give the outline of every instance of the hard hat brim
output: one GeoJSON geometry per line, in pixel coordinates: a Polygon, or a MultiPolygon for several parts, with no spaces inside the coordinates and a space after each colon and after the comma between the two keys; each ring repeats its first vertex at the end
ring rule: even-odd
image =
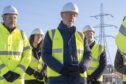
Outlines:
{"type": "Polygon", "coordinates": [[[93,30],[88,30],[84,31],[84,33],[88,31],[94,32],[95,34],[95,31],[93,30]]]}
{"type": "Polygon", "coordinates": [[[74,13],[78,15],[80,13],[78,13],[74,11],[61,11],[61,13],[68,13],[66,12],[74,13]]]}

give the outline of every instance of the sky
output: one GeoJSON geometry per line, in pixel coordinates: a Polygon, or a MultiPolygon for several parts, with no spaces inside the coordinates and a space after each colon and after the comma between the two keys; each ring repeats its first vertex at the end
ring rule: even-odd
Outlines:
{"type": "MultiPolygon", "coordinates": [[[[105,33],[108,35],[116,36],[117,33],[124,17],[126,14],[126,4],[125,6],[126,0],[0,0],[0,16],[2,13],[2,11],[5,6],[9,5],[13,5],[17,8],[19,12],[18,19],[19,29],[23,30],[26,34],[29,37],[33,29],[37,28],[41,28],[45,34],[47,30],[57,28],[61,20],[60,13],[60,12],[62,8],[65,3],[70,2],[76,3],[79,9],[79,15],[75,24],[77,28],[77,30],[82,32],[82,28],[83,29],[85,25],[88,25],[95,26],[100,24],[99,18],[98,20],[94,18],[90,17],[91,16],[98,15],[100,12],[100,7],[101,3],[103,4],[104,12],[104,13],[111,14],[114,16],[113,18],[109,16],[104,17],[104,20],[105,24],[110,24],[115,25],[119,28],[109,27],[105,28],[105,33]]],[[[107,44],[107,50],[108,50],[110,55],[109,56],[107,52],[108,63],[111,64],[109,63],[113,64],[114,62],[116,52],[117,48],[114,39],[109,37],[110,38],[106,38],[107,44]]],[[[99,33],[99,30],[97,27],[96,32],[96,37],[99,33]]],[[[2,17],[0,17],[0,21],[2,21],[2,17]]]]}

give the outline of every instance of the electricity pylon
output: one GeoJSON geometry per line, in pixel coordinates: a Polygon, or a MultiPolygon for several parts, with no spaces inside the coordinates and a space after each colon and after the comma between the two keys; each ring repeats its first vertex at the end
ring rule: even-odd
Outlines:
{"type": "Polygon", "coordinates": [[[105,49],[108,56],[107,57],[107,61],[109,65],[109,61],[111,65],[112,63],[112,61],[110,56],[110,52],[109,52],[107,43],[106,38],[109,37],[114,38],[114,36],[109,35],[105,34],[105,28],[108,27],[112,27],[117,28],[117,26],[109,24],[105,24],[104,22],[104,18],[105,16],[109,16],[113,18],[113,15],[109,14],[103,12],[103,4],[101,4],[100,9],[100,14],[93,16],[90,17],[94,17],[96,19],[100,19],[100,24],[99,25],[94,27],[95,28],[99,28],[100,30],[99,31],[99,35],[95,37],[98,38],[99,38],[98,43],[98,44],[102,44],[105,45],[105,49]]]}

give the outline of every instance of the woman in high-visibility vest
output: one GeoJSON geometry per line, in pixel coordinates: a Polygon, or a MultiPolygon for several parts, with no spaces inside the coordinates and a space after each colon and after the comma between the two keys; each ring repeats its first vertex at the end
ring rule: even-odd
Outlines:
{"type": "Polygon", "coordinates": [[[44,80],[45,76],[46,65],[43,63],[41,53],[42,44],[43,40],[44,34],[41,29],[37,28],[35,29],[34,29],[30,37],[30,43],[32,47],[32,59],[30,64],[27,70],[26,71],[25,80],[25,84],[44,84],[44,80]]]}

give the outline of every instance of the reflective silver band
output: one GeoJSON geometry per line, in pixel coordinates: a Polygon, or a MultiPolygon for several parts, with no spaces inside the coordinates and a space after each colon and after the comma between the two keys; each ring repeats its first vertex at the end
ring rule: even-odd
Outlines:
{"type": "Polygon", "coordinates": [[[126,58],[124,59],[123,57],[123,61],[126,62],[126,58]]]}
{"type": "Polygon", "coordinates": [[[126,55],[126,53],[122,52],[121,53],[122,55],[126,55]]]}
{"type": "Polygon", "coordinates": [[[33,62],[39,61],[35,58],[30,61],[33,62]]]}
{"type": "Polygon", "coordinates": [[[21,64],[19,64],[18,67],[20,67],[24,72],[26,70],[25,66],[21,64]]]}
{"type": "Polygon", "coordinates": [[[84,53],[84,50],[79,50],[78,48],[77,53],[82,54],[84,53]]]}
{"type": "Polygon", "coordinates": [[[123,54],[123,61],[126,62],[126,56],[125,58],[126,54],[126,53],[125,53],[118,49],[118,51],[119,51],[122,56],[123,54]]]}
{"type": "Polygon", "coordinates": [[[96,68],[94,67],[89,67],[88,70],[96,70],[96,68]]]}
{"type": "Polygon", "coordinates": [[[12,51],[0,51],[0,55],[18,55],[18,56],[22,54],[22,52],[12,51]]]}
{"type": "Polygon", "coordinates": [[[123,25],[122,24],[119,30],[119,32],[123,34],[125,37],[126,35],[126,27],[125,29],[123,25]]]}
{"type": "Polygon", "coordinates": [[[126,53],[121,51],[121,50],[118,49],[121,55],[126,55],[126,53]]]}
{"type": "Polygon", "coordinates": [[[27,46],[23,48],[23,52],[24,51],[31,48],[29,47],[31,46],[27,46]]]}
{"type": "Polygon", "coordinates": [[[3,80],[4,78],[5,77],[0,77],[0,80],[3,80]]]}
{"type": "Polygon", "coordinates": [[[59,53],[63,52],[63,49],[59,49],[61,48],[57,49],[52,49],[52,52],[55,53],[59,53]]]}
{"type": "Polygon", "coordinates": [[[0,70],[5,67],[5,64],[1,64],[0,66],[0,70]]]}
{"type": "Polygon", "coordinates": [[[99,62],[99,59],[94,59],[93,57],[92,61],[99,62]]]}

